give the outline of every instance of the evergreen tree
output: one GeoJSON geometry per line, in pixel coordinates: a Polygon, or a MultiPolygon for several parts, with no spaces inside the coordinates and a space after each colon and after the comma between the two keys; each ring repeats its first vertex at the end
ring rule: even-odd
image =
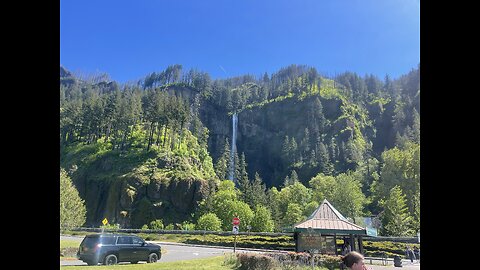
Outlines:
{"type": "Polygon", "coordinates": [[[248,199],[247,203],[251,206],[252,209],[256,207],[258,205],[266,205],[267,203],[266,191],[266,187],[258,173],[256,171],[254,180],[251,184],[250,194],[246,196],[248,199]]]}
{"type": "Polygon", "coordinates": [[[291,156],[290,157],[291,152],[291,148],[289,136],[287,135],[286,134],[284,141],[282,145],[282,158],[284,162],[285,166],[287,166],[290,164],[290,160],[291,156]]]}
{"type": "Polygon", "coordinates": [[[222,180],[227,179],[229,171],[230,157],[230,145],[228,141],[228,138],[225,139],[224,149],[222,154],[215,165],[215,171],[218,177],[218,178],[222,180]]]}
{"type": "Polygon", "coordinates": [[[73,228],[82,226],[86,220],[86,208],[84,202],[80,197],[78,191],[67,174],[64,169],[60,168],[60,228],[73,228]]]}
{"type": "Polygon", "coordinates": [[[411,137],[412,141],[416,143],[420,143],[420,116],[416,109],[414,107],[413,110],[413,114],[412,112],[413,118],[412,131],[412,135],[411,137]]]}
{"type": "Polygon", "coordinates": [[[413,235],[409,227],[411,222],[411,217],[408,212],[408,208],[406,204],[405,194],[404,196],[401,189],[399,186],[395,186],[390,190],[390,194],[387,200],[381,201],[381,205],[385,208],[382,218],[383,230],[383,235],[392,236],[408,236],[413,235]]]}
{"type": "Polygon", "coordinates": [[[304,218],[302,208],[298,203],[289,203],[282,223],[283,223],[284,227],[290,227],[295,224],[299,222],[304,218]]]}
{"type": "Polygon", "coordinates": [[[333,171],[333,165],[330,160],[328,152],[324,144],[320,142],[318,149],[318,153],[316,155],[318,163],[320,166],[320,171],[328,175],[332,173],[333,171]]]}
{"type": "Polygon", "coordinates": [[[300,143],[301,151],[304,157],[307,157],[310,153],[311,146],[310,145],[310,133],[308,128],[305,128],[304,131],[304,136],[300,143]]]}
{"type": "Polygon", "coordinates": [[[294,184],[299,182],[299,179],[297,174],[295,170],[292,170],[291,174],[289,177],[288,174],[285,178],[283,186],[286,187],[294,184]]]}
{"type": "Polygon", "coordinates": [[[299,179],[297,174],[295,170],[292,170],[290,180],[291,180],[291,184],[293,184],[299,182],[299,179]]]}
{"type": "Polygon", "coordinates": [[[289,147],[291,159],[290,158],[290,163],[296,163],[298,160],[298,146],[294,137],[292,137],[290,143],[290,147],[289,147]]]}
{"type": "Polygon", "coordinates": [[[245,201],[246,201],[246,196],[247,194],[250,190],[250,183],[247,170],[247,164],[245,159],[245,155],[242,151],[242,154],[239,161],[239,166],[240,170],[238,178],[237,177],[238,183],[238,187],[240,191],[242,194],[241,199],[245,201]]]}

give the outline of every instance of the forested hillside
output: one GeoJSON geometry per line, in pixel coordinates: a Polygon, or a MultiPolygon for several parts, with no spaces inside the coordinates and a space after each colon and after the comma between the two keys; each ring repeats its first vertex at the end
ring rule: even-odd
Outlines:
{"type": "Polygon", "coordinates": [[[331,78],[320,75],[313,67],[292,65],[259,77],[248,75],[233,78],[212,80],[208,73],[195,70],[183,71],[181,65],[173,65],[163,71],[150,73],[138,82],[120,85],[104,75],[81,78],[60,66],[60,125],[61,167],[68,173],[86,204],[86,226],[98,226],[104,217],[121,226],[138,228],[162,220],[161,225],[189,223],[228,230],[233,212],[239,213],[243,225],[249,225],[256,231],[280,231],[305,218],[326,198],[344,215],[359,223],[359,217],[376,216],[382,225],[380,232],[385,235],[413,235],[419,228],[420,206],[420,84],[419,67],[395,80],[347,72],[331,78]],[[232,116],[235,112],[238,117],[234,168],[231,168],[232,116]],[[225,181],[231,169],[234,173],[234,182],[225,181]]]}

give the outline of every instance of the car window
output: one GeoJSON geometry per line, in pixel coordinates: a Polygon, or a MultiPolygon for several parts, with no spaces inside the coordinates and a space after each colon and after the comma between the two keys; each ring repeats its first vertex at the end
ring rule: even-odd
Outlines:
{"type": "Polygon", "coordinates": [[[141,245],[143,242],[143,240],[137,237],[133,237],[133,244],[136,245],[141,245]]]}
{"type": "Polygon", "coordinates": [[[114,245],[115,243],[115,237],[102,237],[101,239],[101,243],[104,245],[114,245]]]}
{"type": "Polygon", "coordinates": [[[81,245],[89,248],[93,248],[98,242],[99,241],[99,237],[85,237],[81,245]]]}
{"type": "Polygon", "coordinates": [[[132,238],[127,236],[119,236],[118,239],[117,244],[132,244],[132,238]]]}

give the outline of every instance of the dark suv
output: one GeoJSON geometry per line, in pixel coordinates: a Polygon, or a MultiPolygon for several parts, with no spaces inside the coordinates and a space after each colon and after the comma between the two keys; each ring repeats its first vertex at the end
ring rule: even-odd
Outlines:
{"type": "Polygon", "coordinates": [[[153,263],[161,258],[161,247],[158,245],[150,243],[146,243],[143,239],[134,235],[110,234],[94,234],[85,236],[85,237],[81,243],[76,257],[90,265],[96,265],[100,263],[107,265],[117,264],[119,262],[127,262],[136,263],[139,261],[146,261],[149,263],[153,263]]]}

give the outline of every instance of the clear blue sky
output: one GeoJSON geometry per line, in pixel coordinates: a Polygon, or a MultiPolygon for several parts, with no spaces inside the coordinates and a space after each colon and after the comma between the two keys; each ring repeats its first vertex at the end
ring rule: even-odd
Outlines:
{"type": "Polygon", "coordinates": [[[90,73],[98,71],[108,73],[113,80],[124,82],[136,80],[152,72],[163,70],[169,65],[182,63],[184,70],[195,68],[207,72],[214,78],[224,78],[246,74],[259,75],[265,72],[271,74],[290,64],[303,64],[317,68],[319,72],[332,75],[350,70],[360,75],[375,74],[382,80],[387,73],[394,78],[407,73],[420,63],[420,0],[215,0],[95,0],[60,0],[60,64],[69,70],[90,73]]]}

